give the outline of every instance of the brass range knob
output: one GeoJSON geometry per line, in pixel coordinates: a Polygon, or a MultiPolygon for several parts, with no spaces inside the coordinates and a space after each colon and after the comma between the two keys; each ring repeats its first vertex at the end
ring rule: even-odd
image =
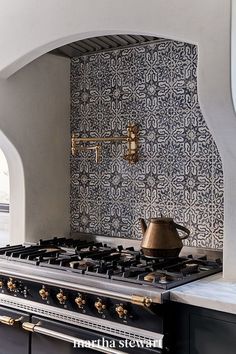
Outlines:
{"type": "Polygon", "coordinates": [[[3,284],[4,285],[3,281],[0,281],[0,288],[3,288],[3,284]]]}
{"type": "Polygon", "coordinates": [[[128,312],[127,309],[124,308],[123,304],[119,304],[118,306],[117,304],[115,310],[119,317],[120,319],[121,317],[121,319],[126,317],[128,312]]]}
{"type": "Polygon", "coordinates": [[[65,294],[64,296],[63,290],[60,290],[60,291],[56,296],[60,304],[65,304],[66,300],[67,300],[67,296],[65,294]]]}
{"type": "Polygon", "coordinates": [[[83,308],[86,303],[86,300],[81,296],[83,295],[78,295],[75,299],[75,303],[77,304],[80,309],[84,309],[83,308]]]}
{"type": "Polygon", "coordinates": [[[102,301],[101,299],[98,299],[95,303],[94,305],[98,312],[98,313],[102,313],[106,308],[106,306],[102,301]]]}
{"type": "Polygon", "coordinates": [[[16,283],[12,281],[14,280],[11,278],[10,277],[7,283],[7,287],[10,291],[14,291],[16,288],[16,283]]]}
{"type": "Polygon", "coordinates": [[[43,286],[39,291],[39,295],[41,296],[42,300],[47,300],[47,299],[49,295],[49,293],[45,287],[43,286]]]}

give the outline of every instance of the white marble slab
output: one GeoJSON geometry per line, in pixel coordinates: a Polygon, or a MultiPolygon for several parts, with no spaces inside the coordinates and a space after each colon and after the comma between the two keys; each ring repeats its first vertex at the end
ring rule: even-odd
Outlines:
{"type": "Polygon", "coordinates": [[[223,279],[221,273],[211,276],[202,279],[176,288],[171,290],[170,295],[171,300],[173,301],[187,304],[216,310],[231,313],[236,315],[236,282],[231,282],[223,279]]]}

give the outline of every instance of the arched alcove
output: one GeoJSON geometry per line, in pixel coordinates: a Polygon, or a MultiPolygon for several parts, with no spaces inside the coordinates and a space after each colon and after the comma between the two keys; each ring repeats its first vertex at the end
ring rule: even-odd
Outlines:
{"type": "Polygon", "coordinates": [[[0,130],[0,147],[4,154],[6,158],[8,164],[10,183],[10,202],[11,210],[10,215],[9,236],[9,240],[10,244],[15,244],[19,243],[24,242],[25,238],[25,195],[24,178],[23,167],[21,159],[17,151],[13,145],[7,137],[0,130]]]}

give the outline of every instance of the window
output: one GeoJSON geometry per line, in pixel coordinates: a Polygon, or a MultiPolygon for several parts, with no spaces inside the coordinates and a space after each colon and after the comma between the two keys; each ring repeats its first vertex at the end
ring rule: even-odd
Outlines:
{"type": "Polygon", "coordinates": [[[9,199],[10,195],[9,180],[9,176],[8,165],[4,154],[2,150],[0,148],[0,248],[8,243],[9,243],[9,225],[10,221],[9,216],[9,199]]]}

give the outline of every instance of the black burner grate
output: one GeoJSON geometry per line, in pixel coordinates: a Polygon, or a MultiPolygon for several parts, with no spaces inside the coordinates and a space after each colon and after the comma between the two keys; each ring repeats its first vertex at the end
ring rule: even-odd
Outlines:
{"type": "Polygon", "coordinates": [[[222,271],[222,264],[220,259],[209,260],[205,257],[193,258],[191,255],[187,257],[179,257],[167,259],[155,259],[145,258],[141,252],[135,250],[132,247],[124,249],[123,246],[111,247],[101,243],[55,237],[48,240],[40,240],[38,244],[29,246],[24,245],[8,246],[0,249],[0,258],[37,265],[38,266],[64,270],[87,275],[92,276],[109,278],[113,280],[152,286],[164,289],[168,289],[184,283],[199,279],[205,276],[222,271]]]}

